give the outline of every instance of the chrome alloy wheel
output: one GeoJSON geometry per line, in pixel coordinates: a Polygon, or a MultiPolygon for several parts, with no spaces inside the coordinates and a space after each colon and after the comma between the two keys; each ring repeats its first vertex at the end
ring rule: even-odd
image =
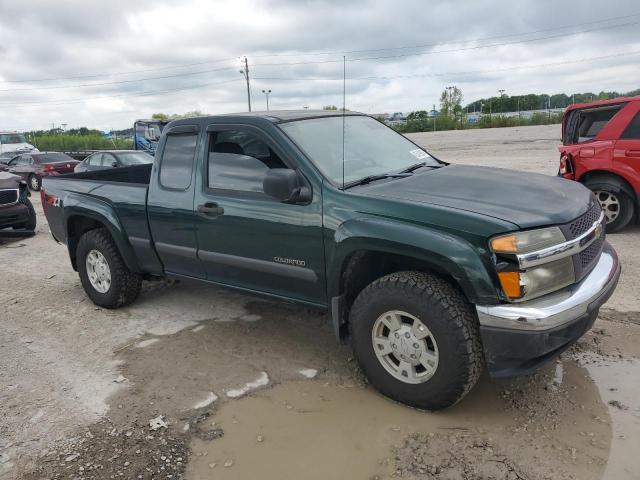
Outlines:
{"type": "Polygon", "coordinates": [[[617,219],[619,215],[620,211],[620,202],[618,196],[608,191],[604,191],[596,190],[594,192],[605,214],[607,224],[611,223],[617,219]]]}
{"type": "Polygon", "coordinates": [[[38,190],[39,188],[39,182],[38,178],[34,175],[32,175],[30,179],[30,186],[32,189],[33,190],[38,190]]]}
{"type": "Polygon", "coordinates": [[[439,356],[436,341],[429,329],[416,317],[406,312],[400,311],[388,311],[379,316],[373,325],[372,334],[373,349],[381,365],[395,378],[405,383],[412,384],[418,384],[426,382],[433,376],[437,369],[439,356]]]}
{"type": "Polygon", "coordinates": [[[97,292],[105,294],[109,290],[111,283],[111,274],[109,266],[103,254],[97,250],[91,250],[86,257],[86,267],[87,275],[92,286],[97,292]]]}

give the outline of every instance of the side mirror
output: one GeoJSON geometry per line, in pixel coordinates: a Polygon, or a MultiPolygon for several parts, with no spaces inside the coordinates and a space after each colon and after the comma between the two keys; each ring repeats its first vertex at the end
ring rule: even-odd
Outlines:
{"type": "Polygon", "coordinates": [[[297,171],[290,169],[281,169],[270,169],[263,180],[263,190],[265,194],[285,203],[304,203],[311,200],[311,193],[309,188],[301,184],[297,171]]]}
{"type": "Polygon", "coordinates": [[[113,161],[115,162],[112,162],[111,166],[114,168],[115,168],[119,167],[119,163],[117,161],[113,161]]]}

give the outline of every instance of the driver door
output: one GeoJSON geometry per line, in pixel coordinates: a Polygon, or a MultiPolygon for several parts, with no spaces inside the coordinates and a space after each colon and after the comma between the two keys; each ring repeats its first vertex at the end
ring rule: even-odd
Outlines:
{"type": "Polygon", "coordinates": [[[262,182],[267,170],[293,166],[276,143],[259,129],[243,125],[211,125],[207,130],[207,144],[201,178],[202,186],[197,189],[194,207],[197,213],[198,256],[202,262],[208,279],[215,282],[318,304],[326,305],[321,200],[320,192],[317,188],[310,203],[304,205],[283,203],[263,193],[262,182]]]}

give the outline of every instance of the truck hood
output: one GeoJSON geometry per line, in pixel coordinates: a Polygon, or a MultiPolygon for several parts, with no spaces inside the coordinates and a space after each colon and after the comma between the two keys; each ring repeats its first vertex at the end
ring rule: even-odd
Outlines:
{"type": "Polygon", "coordinates": [[[579,183],[545,175],[497,168],[453,165],[449,165],[434,170],[420,169],[413,176],[379,181],[357,188],[362,193],[373,196],[390,198],[411,203],[430,204],[464,210],[500,219],[524,228],[567,223],[586,212],[592,201],[592,193],[579,183]]]}

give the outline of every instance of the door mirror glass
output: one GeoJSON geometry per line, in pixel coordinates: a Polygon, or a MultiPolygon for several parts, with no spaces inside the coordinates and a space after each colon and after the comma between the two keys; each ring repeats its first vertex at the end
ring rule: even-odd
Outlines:
{"type": "Polygon", "coordinates": [[[297,172],[291,169],[276,168],[278,169],[270,169],[266,174],[263,180],[263,189],[264,193],[282,202],[288,203],[305,202],[310,200],[310,193],[307,187],[301,186],[297,172]]]}

